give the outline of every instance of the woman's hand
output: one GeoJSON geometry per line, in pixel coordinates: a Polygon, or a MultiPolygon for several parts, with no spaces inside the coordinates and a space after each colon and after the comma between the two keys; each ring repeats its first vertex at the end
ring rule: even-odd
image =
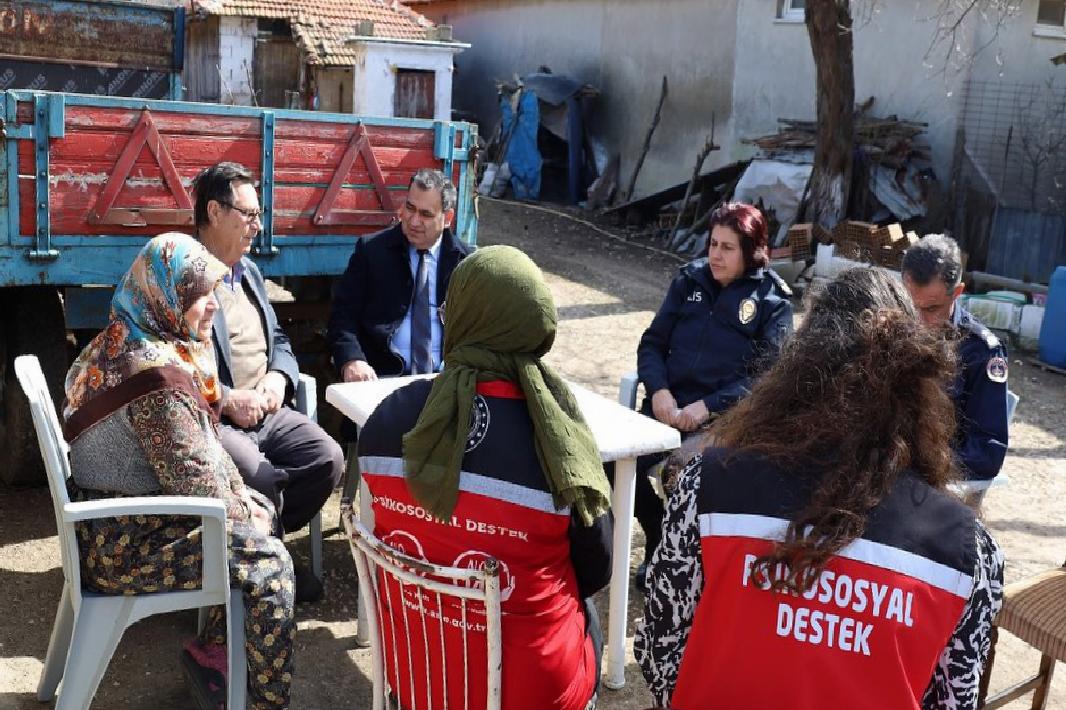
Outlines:
{"type": "Polygon", "coordinates": [[[687,432],[691,432],[696,430],[700,427],[710,418],[710,414],[706,406],[702,400],[697,400],[681,410],[675,426],[682,431],[687,432]]]}
{"type": "Polygon", "coordinates": [[[273,516],[270,510],[259,505],[253,500],[249,498],[247,501],[247,506],[250,512],[250,523],[256,531],[264,535],[268,536],[273,534],[274,523],[273,516]]]}
{"type": "Polygon", "coordinates": [[[677,427],[677,420],[680,413],[676,400],[670,391],[664,388],[657,391],[652,395],[652,410],[656,419],[663,423],[673,427],[677,427]]]}

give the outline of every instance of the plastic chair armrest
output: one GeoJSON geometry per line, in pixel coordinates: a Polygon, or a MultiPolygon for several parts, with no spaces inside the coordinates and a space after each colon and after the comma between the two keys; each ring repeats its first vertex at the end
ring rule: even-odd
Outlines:
{"type": "Polygon", "coordinates": [[[636,409],[637,389],[639,378],[637,371],[624,374],[620,382],[619,393],[619,403],[624,406],[630,409],[636,409]]]}
{"type": "Polygon", "coordinates": [[[127,515],[185,515],[216,519],[224,524],[226,511],[225,502],[220,499],[191,496],[146,496],[142,497],[129,497],[69,503],[64,506],[64,518],[69,522],[127,515]]]}
{"type": "Polygon", "coordinates": [[[119,498],[69,503],[63,506],[64,520],[69,524],[79,521],[126,515],[173,515],[196,516],[202,519],[201,543],[203,552],[202,589],[206,591],[229,588],[228,548],[226,525],[226,505],[222,499],[192,496],[147,496],[142,497],[119,498]]]}
{"type": "Polygon", "coordinates": [[[969,493],[985,491],[994,486],[1001,486],[1009,483],[1009,477],[1005,474],[1001,473],[992,479],[957,481],[950,485],[964,493],[969,493]]]}
{"type": "Polygon", "coordinates": [[[313,421],[317,421],[317,383],[315,378],[304,373],[300,373],[295,396],[296,404],[296,410],[302,413],[313,421]]]}

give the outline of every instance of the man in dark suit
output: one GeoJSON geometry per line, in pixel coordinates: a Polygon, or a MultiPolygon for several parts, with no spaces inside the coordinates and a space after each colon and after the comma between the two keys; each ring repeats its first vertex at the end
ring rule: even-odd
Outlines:
{"type": "MultiPolygon", "coordinates": [[[[202,172],[193,183],[196,191],[195,220],[198,240],[231,270],[216,291],[219,307],[212,326],[216,360],[222,393],[221,444],[233,459],[245,482],[275,502],[283,531],[296,531],[309,523],[339,482],[344,466],[343,454],[338,444],[314,422],[289,406],[300,374],[290,345],[267,298],[263,276],[254,263],[245,256],[261,226],[259,202],[251,173],[236,163],[220,163],[202,172]]],[[[321,588],[311,575],[297,567],[297,598],[309,601],[321,596],[321,588]]]]}
{"type": "Polygon", "coordinates": [[[327,336],[335,366],[344,382],[372,380],[379,377],[435,372],[441,367],[442,323],[444,300],[451,274],[455,267],[471,250],[451,232],[450,226],[454,218],[457,194],[453,185],[440,171],[424,169],[412,176],[406,197],[398,212],[399,224],[358,242],[334,294],[327,336]]]}

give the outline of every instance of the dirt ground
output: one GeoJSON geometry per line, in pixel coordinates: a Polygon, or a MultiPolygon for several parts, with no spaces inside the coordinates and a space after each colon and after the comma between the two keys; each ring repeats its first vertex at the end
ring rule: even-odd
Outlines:
{"type": "MultiPolygon", "coordinates": [[[[659,304],[678,261],[599,234],[585,226],[530,207],[507,203],[481,202],[480,244],[512,244],[525,250],[541,265],[554,292],[560,316],[559,336],[548,360],[569,378],[613,399],[621,375],[635,368],[635,345],[659,304]]],[[[986,498],[985,519],[1006,552],[1008,582],[1060,564],[1066,556],[1066,520],[1060,510],[1066,495],[1066,378],[1033,368],[1021,353],[1011,357],[1011,388],[1021,396],[1005,470],[1010,484],[994,488],[986,498]]],[[[62,582],[53,516],[46,488],[0,492],[0,704],[0,710],[39,708],[34,695],[62,582]]],[[[356,576],[347,545],[337,529],[337,496],[325,506],[326,600],[299,607],[293,709],[369,706],[369,651],[355,648],[356,576]]],[[[176,662],[181,642],[195,632],[195,614],[186,612],[145,619],[126,632],[91,707],[184,710],[191,706],[176,662]]],[[[1008,686],[1037,668],[1038,653],[1006,633],[1000,639],[992,682],[993,691],[1008,686]]],[[[630,651],[625,690],[602,690],[600,707],[612,710],[639,710],[653,705],[630,651]]],[[[1066,709],[1066,680],[1060,672],[1053,685],[1049,707],[1066,709]]],[[[297,558],[307,556],[307,534],[297,534],[289,545],[297,558]]],[[[640,616],[640,594],[631,592],[630,624],[640,616]]],[[[606,618],[606,596],[600,595],[601,614],[606,618]]],[[[1029,707],[1023,699],[1008,707],[1029,707]]]]}

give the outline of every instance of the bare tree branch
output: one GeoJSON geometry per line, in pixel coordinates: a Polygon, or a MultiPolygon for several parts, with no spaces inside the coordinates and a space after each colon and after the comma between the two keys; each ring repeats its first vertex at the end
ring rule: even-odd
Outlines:
{"type": "Polygon", "coordinates": [[[934,22],[936,26],[923,59],[928,61],[941,46],[943,50],[942,62],[937,75],[946,74],[949,67],[953,65],[952,59],[957,56],[958,61],[954,63],[956,71],[960,70],[997,40],[1001,30],[1007,21],[1019,13],[1023,0],[938,0],[937,6],[930,16],[923,18],[923,21],[934,22]],[[960,34],[965,28],[966,22],[978,14],[981,20],[992,28],[991,37],[968,54],[960,38],[960,34]]]}

